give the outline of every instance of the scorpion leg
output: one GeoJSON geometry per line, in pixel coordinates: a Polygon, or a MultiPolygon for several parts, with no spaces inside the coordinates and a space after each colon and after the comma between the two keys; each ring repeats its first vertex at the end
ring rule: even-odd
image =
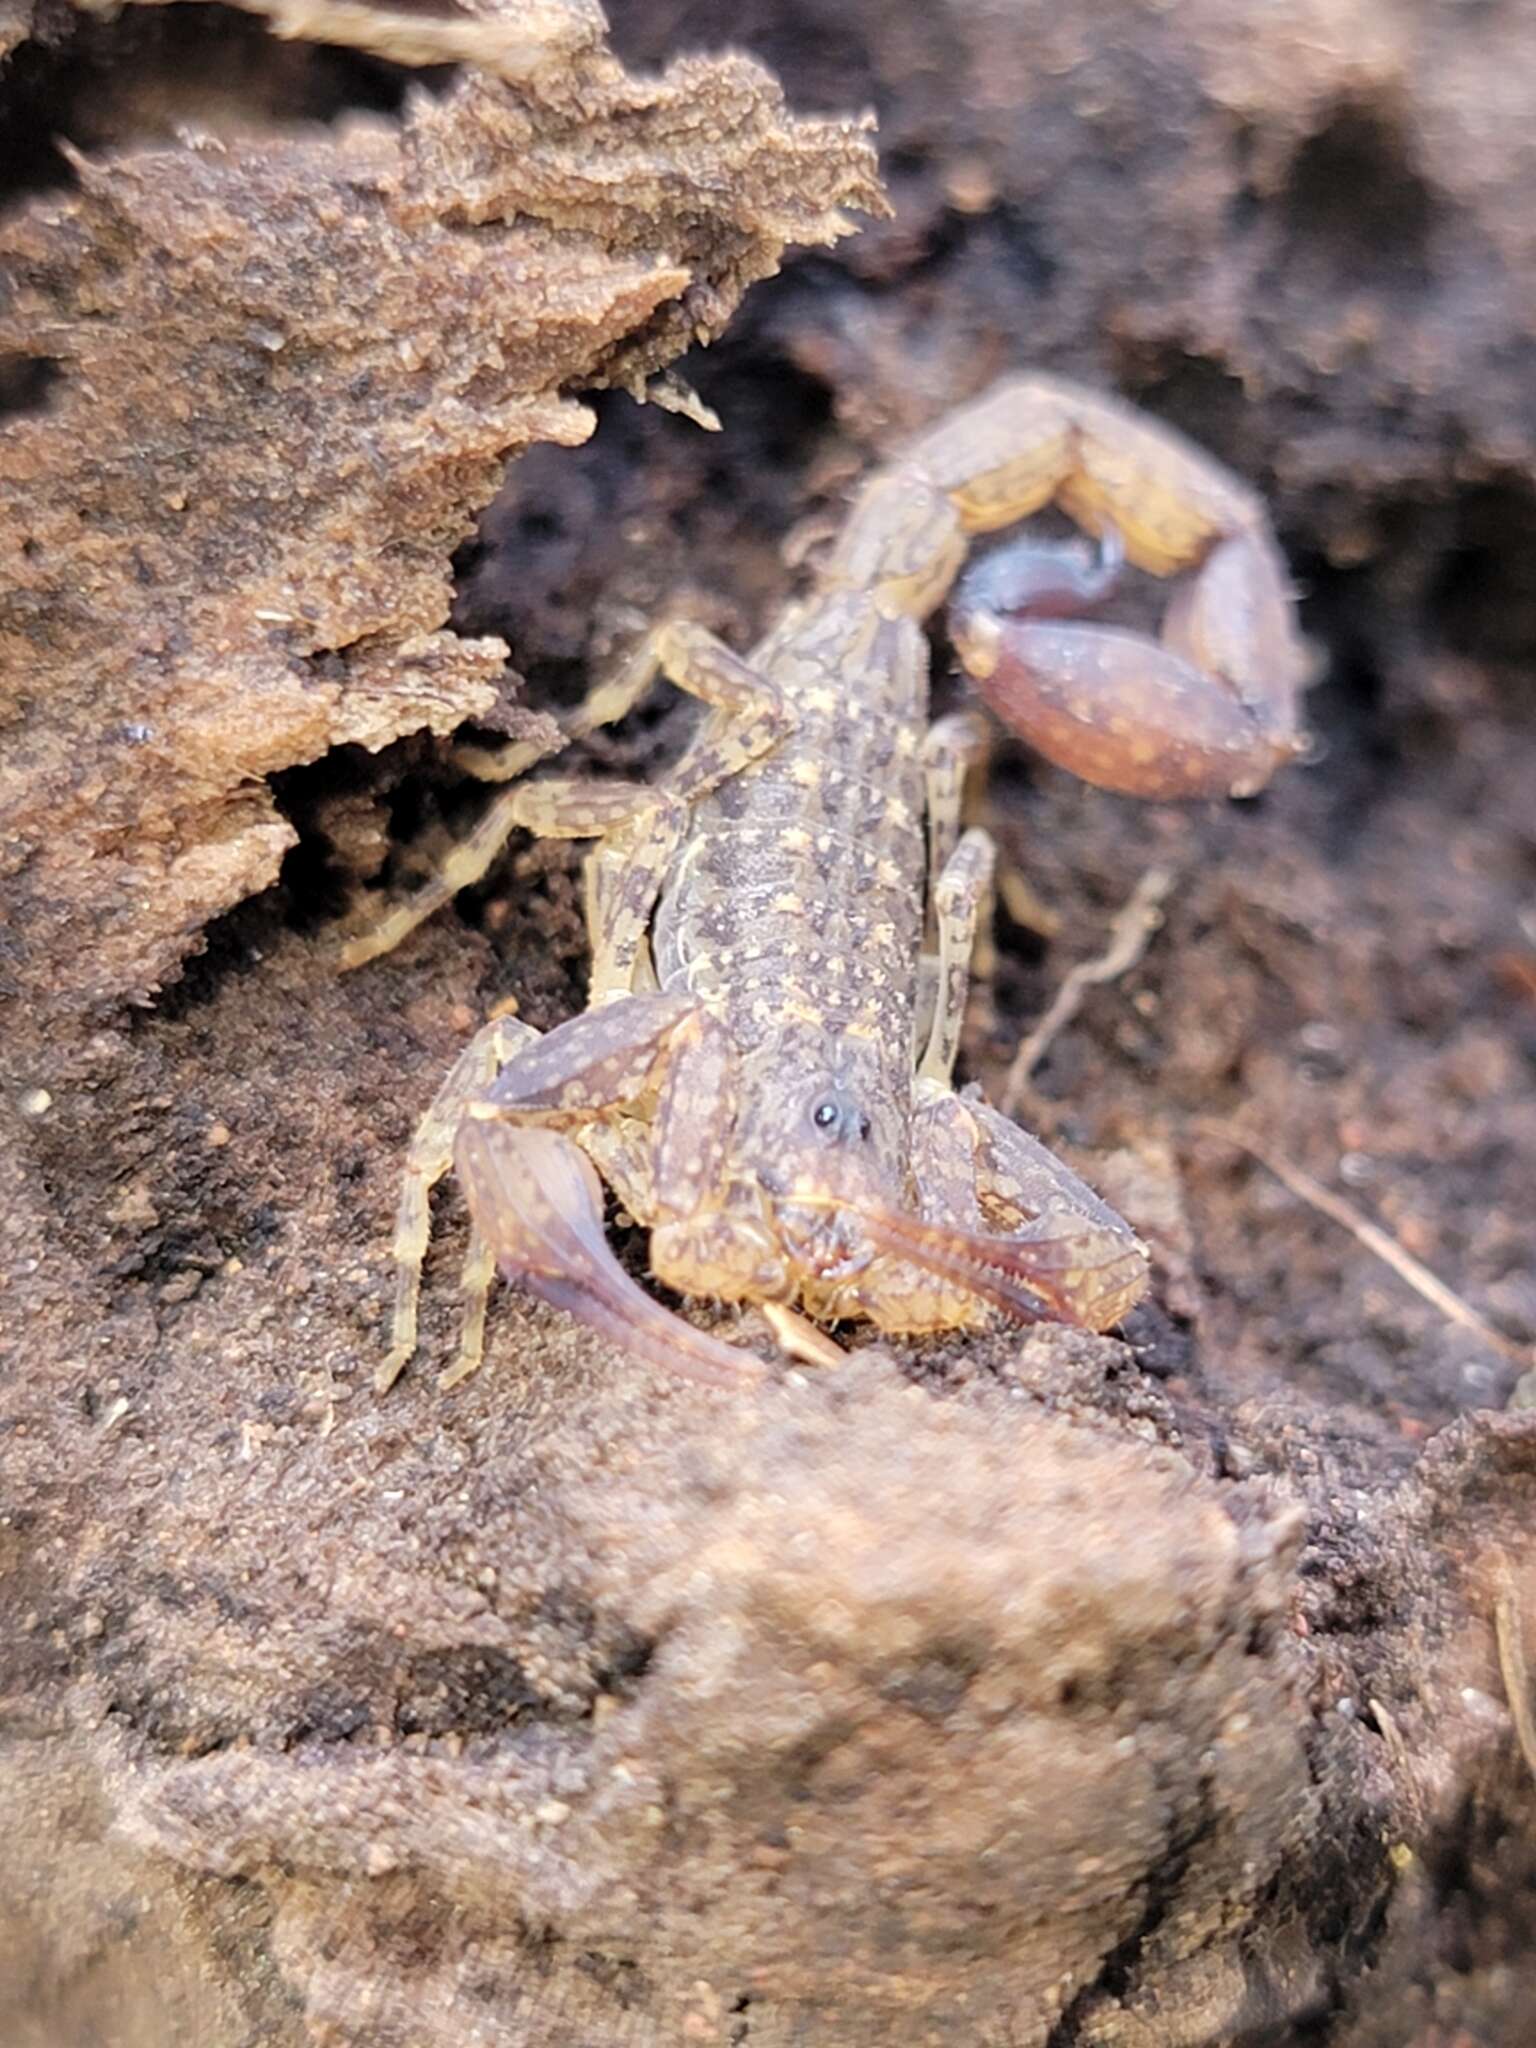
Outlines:
{"type": "Polygon", "coordinates": [[[919,440],[905,462],[949,495],[967,533],[980,534],[1014,523],[1054,500],[1093,535],[1117,536],[1132,564],[1159,577],[1193,570],[1194,582],[1169,610],[1160,645],[1118,629],[1043,621],[1100,595],[1081,577],[1062,588],[1034,574],[1041,543],[1021,542],[1013,567],[1022,619],[996,591],[1007,570],[985,562],[962,584],[953,633],[962,661],[1005,722],[1057,763],[1105,787],[1153,798],[1251,792],[1300,749],[1295,702],[1308,674],[1282,557],[1258,497],[1185,438],[1114,400],[1054,379],[1028,376],[1002,385],[919,440]]]}
{"type": "Polygon", "coordinates": [[[721,1385],[742,1385],[762,1375],[754,1356],[697,1330],[661,1306],[625,1273],[606,1242],[598,1176],[574,1137],[595,1126],[637,1116],[654,1100],[656,1109],[646,1220],[666,1224],[712,1185],[724,1162],[733,1054],[722,1025],[688,997],[634,996],[584,1013],[519,1053],[461,1123],[455,1157],[473,1215],[504,1273],[650,1363],[721,1385]]]}
{"type": "MultiPolygon", "coordinates": [[[[408,1152],[394,1235],[395,1293],[390,1350],[374,1376],[377,1392],[388,1390],[415,1352],[422,1269],[430,1237],[430,1192],[452,1165],[455,1134],[468,1104],[479,1095],[519,1048],[538,1036],[530,1027],[510,1017],[494,1019],[478,1032],[454,1063],[417,1127],[408,1152]]],[[[484,1249],[473,1229],[463,1275],[466,1305],[456,1377],[462,1377],[478,1363],[490,1275],[484,1249]]]]}
{"type": "Polygon", "coordinates": [[[652,910],[686,822],[686,806],[658,790],[649,805],[617,829],[605,835],[588,859],[588,920],[592,951],[587,1000],[591,1009],[635,991],[642,959],[646,956],[652,910]]]}
{"type": "Polygon", "coordinates": [[[966,777],[985,758],[989,737],[984,719],[972,712],[956,712],[939,719],[930,727],[923,744],[929,848],[928,883],[930,903],[934,900],[940,879],[960,839],[966,777]]]}
{"type": "MultiPolygon", "coordinates": [[[[790,715],[778,690],[708,631],[686,622],[667,621],[652,630],[616,678],[599,686],[568,726],[568,738],[576,738],[627,713],[659,672],[717,712],[662,787],[566,777],[519,783],[498,795],[470,834],[452,852],[432,879],[341,950],[343,971],[387,953],[462,890],[483,879],[519,827],[548,837],[601,837],[628,824],[646,810],[663,806],[668,793],[686,802],[770,748],[789,729],[790,715]]],[[[517,774],[540,755],[526,742],[501,750],[460,749],[455,758],[483,779],[500,780],[517,774]]],[[[641,831],[635,842],[650,846],[655,834],[641,831]]]]}
{"type": "Polygon", "coordinates": [[[918,966],[918,993],[915,1008],[915,1056],[921,1054],[932,1038],[942,997],[943,970],[936,949],[940,939],[939,893],[941,880],[960,839],[967,775],[983,760],[990,740],[986,720],[972,711],[947,714],[933,723],[924,739],[922,753],[925,778],[928,851],[926,935],[918,966]]]}
{"type": "Polygon", "coordinates": [[[982,906],[990,889],[995,863],[995,849],[989,833],[975,827],[964,834],[945,867],[934,892],[939,944],[938,989],[932,1031],[918,1070],[920,1079],[949,1086],[957,1053],[970,984],[970,970],[982,906]]]}
{"type": "MultiPolygon", "coordinates": [[[[633,710],[653,682],[662,664],[658,643],[665,625],[659,624],[645,633],[626,659],[590,689],[562,725],[562,749],[608,725],[617,724],[633,710]]],[[[551,750],[536,741],[512,740],[495,747],[459,744],[451,751],[453,763],[475,779],[489,783],[504,783],[518,778],[551,750]]]]}
{"type": "MultiPolygon", "coordinates": [[[[468,836],[455,846],[434,877],[342,948],[340,963],[343,972],[390,952],[458,893],[484,879],[521,823],[519,791],[508,791],[494,800],[468,836]]],[[[626,716],[650,686],[665,660],[660,640],[664,627],[650,631],[616,673],[595,685],[564,725],[562,746],[569,745],[626,716]]],[[[538,741],[512,740],[499,747],[458,746],[452,752],[453,763],[479,781],[500,784],[516,781],[551,750],[538,741]]]]}
{"type": "Polygon", "coordinates": [[[684,827],[688,805],[771,749],[790,730],[793,715],[779,688],[701,627],[670,623],[652,635],[651,664],[708,706],[712,715],[667,776],[656,786],[598,782],[585,778],[548,778],[508,792],[506,800],[516,812],[516,822],[542,837],[599,838],[589,869],[593,956],[588,1002],[595,1006],[631,992],[656,898],[684,827]]]}
{"type": "Polygon", "coordinates": [[[700,627],[679,625],[667,629],[667,675],[710,707],[712,715],[666,778],[649,792],[649,805],[626,828],[607,835],[594,853],[589,867],[594,956],[588,1001],[595,1005],[633,990],[657,897],[684,826],[687,806],[771,750],[793,727],[793,711],[778,686],[700,627]]]}

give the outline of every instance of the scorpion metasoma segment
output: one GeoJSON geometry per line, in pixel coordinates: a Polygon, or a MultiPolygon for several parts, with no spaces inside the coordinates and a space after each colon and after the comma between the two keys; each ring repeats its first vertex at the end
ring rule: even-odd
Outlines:
{"type": "Polygon", "coordinates": [[[677,1318],[628,1276],[605,1241],[601,1181],[649,1232],[652,1272],[681,1295],[762,1305],[787,1346],[811,1357],[831,1348],[814,1325],[861,1317],[892,1333],[971,1327],[998,1313],[1109,1328],[1143,1292],[1147,1256],[1129,1226],[1035,1140],[951,1080],[979,917],[994,861],[986,834],[961,830],[961,784],[984,736],[974,713],[929,723],[926,618],[951,593],[970,538],[1013,524],[1053,501],[1099,541],[1005,543],[959,584],[951,624],[962,661],[1000,717],[1050,758],[1102,787],[1157,798],[1252,792],[1298,750],[1296,706],[1305,671],[1282,560],[1258,499],[1191,445],[1115,402],[1048,378],[1006,382],[930,431],[864,485],[808,593],[745,658],[693,625],[660,625],[620,679],[595,695],[581,726],[619,714],[660,671],[709,707],[698,736],[658,786],[533,778],[508,789],[437,888],[405,907],[351,957],[380,952],[487,864],[513,827],[598,841],[586,869],[593,964],[588,1010],[544,1037],[510,1018],[490,1023],[467,1048],[416,1134],[397,1231],[398,1293],[386,1385],[413,1353],[431,1184],[456,1162],[472,1217],[459,1378],[478,1363],[494,1267],[658,1365],[732,1383],[763,1370],[758,1358],[677,1318]],[[1106,594],[1123,559],[1159,577],[1190,570],[1158,640],[1069,617],[1106,594]]]}

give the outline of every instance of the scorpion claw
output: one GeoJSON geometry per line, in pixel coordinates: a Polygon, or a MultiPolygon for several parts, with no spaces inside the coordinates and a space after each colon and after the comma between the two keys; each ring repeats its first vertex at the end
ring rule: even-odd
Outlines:
{"type": "Polygon", "coordinates": [[[517,1126],[473,1113],[461,1127],[454,1160],[477,1226],[489,1242],[503,1274],[549,1304],[565,1310],[625,1350],[666,1372],[680,1373],[716,1387],[738,1388],[761,1381],[765,1370],[756,1356],[701,1332],[654,1301],[622,1268],[606,1242],[600,1183],[590,1162],[572,1141],[536,1126],[517,1126]]]}
{"type": "Polygon", "coordinates": [[[1144,1250],[1129,1232],[1117,1233],[1117,1241],[1106,1251],[1103,1231],[1085,1231],[1082,1219],[1063,1214],[1055,1224],[1038,1220],[1019,1236],[978,1233],[893,1210],[860,1206],[854,1211],[865,1234],[876,1249],[987,1303],[1020,1322],[1048,1321],[1097,1332],[1116,1325],[1144,1290],[1146,1266],[1144,1250]]]}
{"type": "Polygon", "coordinates": [[[1066,1293],[1044,1267],[1052,1262],[1038,1255],[1048,1247],[968,1232],[895,1211],[861,1208],[856,1211],[861,1226],[877,1249],[983,1300],[1022,1322],[1052,1321],[1082,1326],[1066,1293]]]}

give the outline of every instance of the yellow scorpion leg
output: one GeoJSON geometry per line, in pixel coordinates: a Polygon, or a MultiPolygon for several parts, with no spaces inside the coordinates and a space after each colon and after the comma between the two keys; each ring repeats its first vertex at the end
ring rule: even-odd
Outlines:
{"type": "Polygon", "coordinates": [[[989,833],[974,827],[964,834],[941,874],[933,894],[939,941],[938,985],[932,1034],[918,1069],[920,1079],[948,1086],[953,1073],[970,985],[971,964],[982,907],[990,890],[995,863],[995,849],[989,833]]]}
{"type": "MultiPolygon", "coordinates": [[[[665,812],[669,799],[686,804],[772,747],[790,729],[792,718],[781,692],[705,629],[687,622],[665,621],[651,631],[617,676],[596,689],[567,726],[568,740],[580,737],[630,710],[659,673],[704,702],[713,714],[671,775],[655,786],[562,777],[518,782],[497,796],[469,836],[451,853],[436,876],[341,949],[340,966],[347,970],[388,953],[460,891],[483,879],[517,828],[547,837],[596,838],[624,831],[624,849],[639,849],[639,894],[665,870],[665,851],[656,853],[667,824],[644,814],[665,812]]],[[[460,748],[454,758],[481,779],[500,781],[519,775],[540,751],[520,742],[501,750],[460,748]]],[[[638,930],[613,932],[613,954],[600,960],[602,995],[626,987],[651,905],[648,898],[628,922],[638,930]]]]}
{"type": "MultiPolygon", "coordinates": [[[[390,1349],[374,1377],[377,1391],[387,1391],[416,1351],[421,1274],[430,1238],[430,1192],[452,1165],[455,1136],[466,1109],[521,1047],[539,1036],[529,1026],[506,1016],[492,1021],[478,1032],[454,1064],[417,1127],[409,1149],[394,1233],[395,1295],[390,1349]]],[[[491,1269],[484,1244],[473,1229],[461,1279],[465,1304],[458,1359],[450,1377],[456,1380],[468,1376],[480,1361],[491,1269]]]]}

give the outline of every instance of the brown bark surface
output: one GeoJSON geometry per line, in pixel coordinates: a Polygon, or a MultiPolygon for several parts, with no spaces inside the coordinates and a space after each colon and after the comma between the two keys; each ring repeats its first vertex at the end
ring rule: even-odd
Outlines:
{"type": "MultiPolygon", "coordinates": [[[[24,2047],[329,2041],[349,2048],[1525,2048],[1536,2008],[1536,1797],[1510,1701],[1536,1664],[1536,1424],[1516,1393],[1536,1334],[1536,12],[1530,5],[754,5],[730,29],[782,82],[795,127],[756,72],[676,54],[719,43],[717,10],[661,1],[618,9],[600,122],[548,76],[453,79],[405,108],[387,64],[270,44],[240,16],[175,9],[82,28],[45,23],[2,75],[17,203],[2,233],[25,308],[68,342],[51,386],[13,366],[0,475],[32,480],[5,530],[35,693],[8,737],[27,857],[16,869],[6,966],[0,2031],[24,2047]],[[579,849],[518,841],[486,885],[375,967],[335,973],[335,924],[361,883],[382,899],[479,814],[440,732],[556,715],[662,604],[685,604],[739,645],[795,588],[781,545],[834,522],[850,481],[917,424],[1029,362],[1115,387],[1176,422],[1269,494],[1305,602],[1315,755],[1259,801],[1151,808],[1087,791],[1001,741],[982,814],[1032,892],[1013,886],[966,1069],[997,1098],[1020,1037],[1152,863],[1172,870],[1165,918],[1143,961],[1091,995],[1034,1074],[1023,1113],[1149,1235],[1159,1256],[1124,1342],[1050,1331],[875,1344],[733,1399],[660,1381],[565,1320],[504,1295],[481,1376],[450,1396],[432,1383],[451,1346],[462,1213],[450,1192],[430,1265],[423,1353],[388,1400],[368,1384],[386,1322],[393,1197],[412,1122],[466,1035],[501,1000],[540,1027],[582,1001],[579,849]],[[718,330],[786,242],[872,202],[857,135],[833,118],[873,104],[894,217],[757,285],[718,347],[681,365],[725,431],[611,393],[675,354],[695,307],[718,330]],[[1302,1169],[1441,1276],[1495,1333],[1451,1319],[1254,1155],[1302,1169]],[[734,121],[699,111],[706,79],[741,95],[734,121]],[[78,173],[49,151],[57,132],[86,152],[78,173]]],[[[584,751],[596,769],[648,774],[692,715],[667,696],[584,751]]]]}
{"type": "MultiPolygon", "coordinates": [[[[88,159],[67,150],[73,189],[32,203],[0,243],[8,284],[0,329],[17,403],[0,472],[10,583],[0,634],[7,670],[3,896],[15,991],[69,1015],[151,995],[216,915],[273,881],[294,832],[273,803],[268,777],[344,745],[376,751],[401,735],[494,716],[503,695],[505,645],[446,632],[453,556],[513,455],[535,442],[580,443],[593,417],[569,392],[616,384],[638,393],[685,345],[718,335],[746,286],[776,267],[787,240],[830,241],[851,224],[839,210],[875,201],[872,149],[856,125],[792,120],[765,71],[740,57],[682,60],[660,77],[630,78],[599,43],[585,10],[548,5],[519,22],[516,78],[474,68],[394,121],[340,118],[329,133],[220,133],[88,159]]],[[[493,58],[506,59],[494,24],[482,28],[493,58]]]]}

